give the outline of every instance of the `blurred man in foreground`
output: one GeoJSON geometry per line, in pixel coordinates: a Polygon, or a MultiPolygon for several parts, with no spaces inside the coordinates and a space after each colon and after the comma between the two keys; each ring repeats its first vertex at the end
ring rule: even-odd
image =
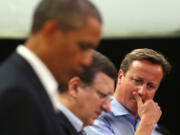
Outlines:
{"type": "Polygon", "coordinates": [[[30,35],[24,45],[18,46],[16,51],[5,61],[0,65],[0,135],[62,135],[64,134],[57,122],[56,115],[58,96],[58,84],[66,82],[73,74],[82,72],[84,68],[90,66],[92,62],[92,50],[97,47],[100,39],[101,31],[101,18],[96,8],[87,0],[42,0],[36,8],[33,18],[33,23],[30,35]]]}

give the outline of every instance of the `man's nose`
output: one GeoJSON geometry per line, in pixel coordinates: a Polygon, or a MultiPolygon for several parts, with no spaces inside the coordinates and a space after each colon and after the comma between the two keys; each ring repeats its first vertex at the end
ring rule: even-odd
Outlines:
{"type": "Polygon", "coordinates": [[[92,63],[92,53],[93,51],[92,50],[88,50],[83,57],[82,59],[81,57],[82,62],[81,62],[85,67],[89,67],[92,63]]]}
{"type": "Polygon", "coordinates": [[[138,94],[143,98],[145,97],[147,90],[146,89],[146,85],[145,84],[140,86],[139,86],[138,90],[138,94]]]}
{"type": "Polygon", "coordinates": [[[110,101],[105,101],[102,105],[102,110],[106,111],[104,112],[109,112],[110,110],[110,101]]]}

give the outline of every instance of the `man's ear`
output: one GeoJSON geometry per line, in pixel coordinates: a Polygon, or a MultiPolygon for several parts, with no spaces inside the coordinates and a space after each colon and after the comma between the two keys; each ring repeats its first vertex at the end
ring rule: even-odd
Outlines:
{"type": "Polygon", "coordinates": [[[120,69],[118,73],[118,83],[119,85],[120,81],[124,75],[124,72],[120,69]]]}
{"type": "Polygon", "coordinates": [[[71,96],[75,98],[77,97],[78,89],[80,82],[80,78],[78,77],[74,77],[70,79],[68,85],[68,92],[70,95],[71,96]]]}
{"type": "Polygon", "coordinates": [[[52,40],[53,38],[51,37],[56,35],[53,35],[57,33],[56,32],[60,29],[57,22],[58,21],[52,20],[48,21],[43,25],[43,26],[41,30],[43,37],[48,40],[52,40]]]}

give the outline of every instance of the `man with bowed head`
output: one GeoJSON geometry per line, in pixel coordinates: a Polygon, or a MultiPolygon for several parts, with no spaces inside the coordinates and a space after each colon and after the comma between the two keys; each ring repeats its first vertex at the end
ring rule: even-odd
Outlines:
{"type": "Polygon", "coordinates": [[[67,84],[60,84],[59,87],[60,91],[59,102],[60,102],[59,107],[60,112],[58,113],[60,119],[58,120],[59,122],[60,127],[62,127],[67,134],[68,135],[76,135],[82,130],[84,126],[91,125],[92,125],[95,119],[100,115],[102,110],[107,111],[107,113],[110,109],[110,98],[114,92],[115,80],[117,76],[117,70],[112,62],[105,56],[98,52],[94,50],[92,54],[93,58],[92,64],[91,66],[86,68],[83,72],[74,76],[69,80],[67,84]]]}
{"type": "Polygon", "coordinates": [[[15,52],[2,63],[0,67],[0,135],[63,135],[64,133],[59,126],[56,115],[57,111],[58,95],[58,84],[66,82],[73,74],[82,72],[85,68],[91,65],[92,61],[92,50],[97,47],[100,39],[102,22],[99,13],[93,4],[86,0],[41,0],[35,10],[33,18],[31,33],[24,45],[18,46],[15,52]]]}
{"type": "Polygon", "coordinates": [[[159,120],[162,113],[159,106],[153,99],[163,78],[170,72],[171,66],[167,60],[162,54],[155,51],[151,49],[144,48],[142,49],[136,49],[127,54],[123,60],[120,67],[116,89],[111,102],[111,108],[110,112],[106,113],[106,112],[102,113],[95,121],[94,125],[89,127],[85,128],[87,135],[136,135],[157,135],[161,134],[156,131],[157,124],[156,124],[159,120]]]}

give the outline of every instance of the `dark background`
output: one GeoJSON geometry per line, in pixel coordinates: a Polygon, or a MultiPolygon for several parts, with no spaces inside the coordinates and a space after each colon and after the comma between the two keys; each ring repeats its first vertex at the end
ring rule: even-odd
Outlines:
{"type": "MultiPolygon", "coordinates": [[[[162,116],[159,122],[159,124],[167,129],[175,135],[179,135],[178,132],[179,125],[178,125],[180,121],[180,113],[178,105],[179,90],[180,80],[179,82],[180,73],[179,68],[180,70],[180,60],[179,62],[180,53],[178,47],[180,43],[180,38],[164,37],[160,38],[131,38],[125,39],[127,38],[109,39],[104,39],[100,42],[100,46],[96,49],[101,52],[112,60],[118,69],[119,69],[120,64],[125,54],[136,48],[150,48],[160,52],[164,54],[172,65],[172,71],[165,80],[161,84],[157,93],[155,97],[155,101],[157,101],[161,107],[161,108],[163,112],[162,116]]],[[[25,40],[26,39],[0,39],[0,48],[1,52],[0,57],[0,62],[1,62],[15,49],[18,44],[23,44],[25,40]]]]}

